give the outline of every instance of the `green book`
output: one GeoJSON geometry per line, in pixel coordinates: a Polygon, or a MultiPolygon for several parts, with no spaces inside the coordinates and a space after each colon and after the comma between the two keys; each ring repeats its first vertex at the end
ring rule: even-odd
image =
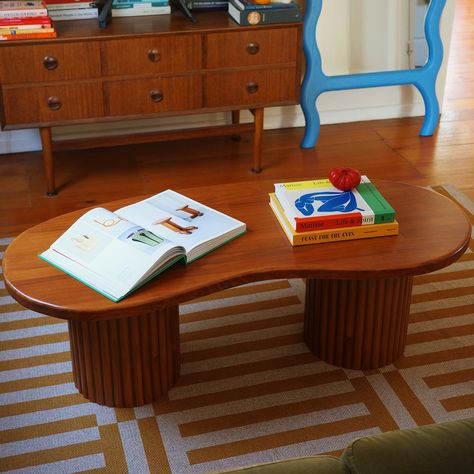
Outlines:
{"type": "Polygon", "coordinates": [[[158,4],[161,6],[170,4],[168,0],[113,0],[112,3],[113,8],[123,7],[130,6],[149,6],[152,4],[158,4]]]}
{"type": "Polygon", "coordinates": [[[169,0],[158,0],[158,1],[134,3],[112,3],[112,10],[133,9],[146,9],[158,7],[169,7],[169,0]]]}

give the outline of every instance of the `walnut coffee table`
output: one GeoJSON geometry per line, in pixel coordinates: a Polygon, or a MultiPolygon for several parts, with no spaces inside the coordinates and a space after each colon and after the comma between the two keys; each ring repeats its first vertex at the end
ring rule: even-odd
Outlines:
{"type": "MultiPolygon", "coordinates": [[[[470,225],[460,208],[449,200],[429,190],[408,185],[381,181],[376,183],[382,193],[396,210],[401,232],[398,236],[311,245],[293,248],[286,239],[268,204],[268,193],[273,190],[272,182],[234,184],[178,190],[184,194],[247,223],[248,233],[188,266],[174,266],[120,303],[115,304],[37,257],[85,211],[78,211],[49,220],[22,233],[7,249],[3,263],[6,286],[14,298],[24,306],[41,313],[68,320],[74,380],[79,391],[89,400],[109,406],[128,407],[143,405],[163,396],[177,380],[180,367],[178,308],[180,303],[230,287],[259,280],[302,277],[307,279],[304,337],[310,349],[323,360],[339,366],[356,369],[371,369],[389,364],[402,354],[406,338],[413,276],[442,268],[457,260],[466,249],[470,238],[470,225]]],[[[138,201],[135,197],[103,206],[112,209],[138,201]]]]}

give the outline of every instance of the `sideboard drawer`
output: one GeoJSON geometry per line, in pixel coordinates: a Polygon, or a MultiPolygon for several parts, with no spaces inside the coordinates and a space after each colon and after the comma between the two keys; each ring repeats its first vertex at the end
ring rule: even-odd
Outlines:
{"type": "Polygon", "coordinates": [[[202,64],[200,35],[177,35],[173,36],[152,37],[129,40],[113,40],[105,42],[103,46],[104,60],[104,75],[117,75],[155,74],[160,73],[199,70],[202,64]]]}
{"type": "Polygon", "coordinates": [[[93,78],[100,77],[101,71],[99,43],[95,41],[82,42],[58,44],[24,45],[0,48],[0,76],[3,84],[12,84],[53,81],[93,78]]]}
{"type": "Polygon", "coordinates": [[[296,102],[296,87],[295,83],[296,77],[294,67],[282,68],[260,69],[251,70],[226,72],[212,72],[208,73],[207,87],[207,107],[234,106],[240,106],[244,105],[251,106],[258,104],[264,104],[268,105],[279,102],[296,102]]]}
{"type": "Polygon", "coordinates": [[[298,29],[289,27],[270,30],[256,31],[244,31],[221,33],[211,33],[207,35],[207,67],[211,69],[216,68],[240,66],[251,66],[275,64],[289,63],[296,62],[298,34],[298,29]]]}
{"type": "Polygon", "coordinates": [[[91,82],[77,82],[73,84],[4,89],[3,94],[4,117],[6,125],[23,124],[34,124],[43,122],[50,123],[59,122],[74,119],[82,119],[104,117],[102,88],[101,83],[91,82]]]}
{"type": "Polygon", "coordinates": [[[106,102],[108,106],[107,114],[113,116],[158,113],[197,109],[202,108],[202,75],[187,75],[152,79],[121,81],[111,81],[105,84],[106,102]]]}

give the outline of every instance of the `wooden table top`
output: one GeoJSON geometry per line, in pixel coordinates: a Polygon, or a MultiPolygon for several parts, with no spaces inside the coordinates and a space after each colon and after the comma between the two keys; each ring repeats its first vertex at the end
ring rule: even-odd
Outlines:
{"type": "MultiPolygon", "coordinates": [[[[445,267],[459,258],[467,248],[470,238],[470,224],[458,206],[448,199],[430,190],[405,184],[382,181],[374,182],[395,210],[401,233],[395,236],[292,247],[281,229],[268,204],[268,193],[273,191],[273,182],[262,181],[251,183],[238,183],[199,188],[179,189],[181,193],[247,223],[247,233],[187,266],[177,264],[119,303],[114,303],[40,259],[37,255],[47,249],[85,210],[77,211],[54,218],[29,229],[16,238],[6,251],[3,262],[5,282],[10,293],[23,305],[38,312],[66,319],[98,320],[142,314],[160,307],[179,304],[188,300],[241,284],[269,279],[305,277],[335,279],[360,279],[397,277],[427,273],[445,267]]],[[[138,201],[142,196],[101,205],[111,210],[138,201]]]]}

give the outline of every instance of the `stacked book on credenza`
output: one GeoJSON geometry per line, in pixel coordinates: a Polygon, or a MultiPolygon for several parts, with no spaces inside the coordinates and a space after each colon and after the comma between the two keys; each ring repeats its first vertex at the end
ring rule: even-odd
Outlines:
{"type": "Polygon", "coordinates": [[[229,2],[228,0],[185,0],[185,4],[190,11],[209,11],[224,10],[224,11],[228,10],[228,6],[229,2]]]}
{"type": "Polygon", "coordinates": [[[157,15],[170,14],[171,10],[169,0],[113,0],[111,12],[112,17],[121,17],[142,16],[157,15]]]}
{"type": "Polygon", "coordinates": [[[49,19],[46,6],[43,1],[33,1],[0,1],[0,40],[4,41],[13,40],[19,40],[45,38],[52,38],[56,37],[56,32],[50,18],[49,19]]]}
{"type": "Polygon", "coordinates": [[[397,235],[400,227],[395,219],[395,211],[377,189],[366,176],[362,176],[360,185],[351,190],[345,192],[335,188],[328,179],[282,183],[275,184],[275,192],[270,194],[270,206],[289,241],[294,246],[346,240],[350,240],[397,235]]]}
{"type": "Polygon", "coordinates": [[[102,0],[43,0],[47,7],[48,15],[55,21],[77,20],[90,19],[94,19],[98,18],[102,0]]]}
{"type": "Polygon", "coordinates": [[[229,0],[228,12],[234,21],[241,25],[273,24],[278,23],[290,23],[302,21],[302,14],[299,5],[292,0],[288,2],[272,2],[268,0],[229,0]]]}

